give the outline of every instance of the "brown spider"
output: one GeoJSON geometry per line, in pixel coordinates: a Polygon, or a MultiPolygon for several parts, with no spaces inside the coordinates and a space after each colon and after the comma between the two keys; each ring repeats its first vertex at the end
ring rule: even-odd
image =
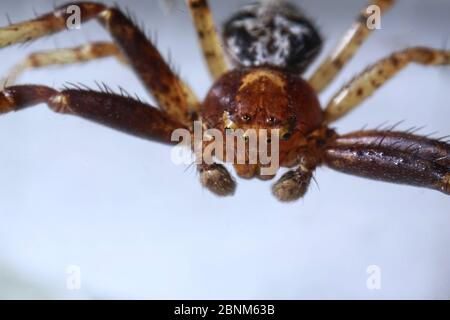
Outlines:
{"type": "MultiPolygon", "coordinates": [[[[282,2],[276,5],[257,3],[244,7],[226,22],[223,33],[223,44],[231,61],[235,64],[235,69],[229,70],[206,0],[187,0],[210,73],[216,81],[203,103],[199,103],[192,90],[173,73],[151,42],[135,24],[117,8],[109,8],[102,4],[90,2],[75,3],[81,10],[82,22],[95,18],[111,33],[115,43],[92,43],[81,47],[36,53],[31,55],[15,68],[9,80],[26,68],[35,68],[53,64],[66,64],[90,60],[108,56],[115,56],[131,66],[154,97],[161,109],[155,108],[127,96],[114,94],[108,90],[98,92],[78,87],[58,91],[49,87],[37,85],[7,86],[0,93],[0,113],[20,110],[39,103],[46,103],[53,111],[80,116],[124,132],[162,143],[172,144],[171,135],[176,128],[184,128],[193,131],[193,120],[202,120],[205,128],[216,128],[224,134],[233,129],[278,129],[281,136],[279,143],[279,162],[282,167],[296,167],[282,176],[273,186],[273,193],[281,201],[297,200],[305,194],[316,167],[323,164],[343,172],[379,180],[431,188],[450,194],[450,145],[446,142],[419,136],[406,132],[371,130],[339,135],[327,126],[350,111],[411,62],[427,65],[450,65],[450,52],[422,47],[409,48],[395,53],[371,66],[344,86],[331,100],[323,111],[316,96],[330,83],[353,56],[372,31],[367,26],[368,13],[364,9],[334,52],[323,62],[307,82],[300,76],[319,53],[322,45],[321,37],[314,26],[295,6],[282,2]]],[[[27,41],[64,30],[69,16],[66,5],[30,21],[0,28],[0,47],[27,41]]],[[[235,181],[223,165],[200,163],[198,167],[201,183],[214,193],[222,196],[234,194],[235,181]]],[[[274,177],[261,175],[262,163],[233,164],[238,175],[245,178],[258,177],[265,179],[274,177]]],[[[393,5],[394,0],[375,0],[371,2],[385,12],[393,5]]]]}

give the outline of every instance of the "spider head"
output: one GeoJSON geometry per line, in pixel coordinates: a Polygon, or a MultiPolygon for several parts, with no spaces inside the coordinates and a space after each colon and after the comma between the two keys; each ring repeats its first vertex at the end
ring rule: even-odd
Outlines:
{"type": "Polygon", "coordinates": [[[311,63],[318,54],[322,46],[322,40],[317,30],[311,21],[304,16],[295,6],[285,2],[275,1],[266,1],[266,3],[257,3],[245,6],[228,20],[225,24],[223,30],[224,43],[228,54],[234,63],[241,66],[254,66],[271,65],[281,67],[299,73],[303,72],[311,63]]]}
{"type": "MultiPolygon", "coordinates": [[[[263,132],[269,149],[276,140],[279,150],[279,164],[284,165],[290,161],[295,149],[300,146],[308,133],[322,125],[322,112],[317,98],[311,87],[299,76],[279,68],[271,67],[261,67],[259,68],[245,68],[232,70],[221,77],[213,86],[203,104],[202,117],[208,127],[221,130],[224,137],[238,130],[242,131],[244,140],[252,135],[261,138],[263,132]]],[[[253,166],[240,166],[238,172],[240,176],[250,177],[258,173],[260,163],[253,166]]],[[[242,151],[236,149],[236,154],[242,151]]]]}

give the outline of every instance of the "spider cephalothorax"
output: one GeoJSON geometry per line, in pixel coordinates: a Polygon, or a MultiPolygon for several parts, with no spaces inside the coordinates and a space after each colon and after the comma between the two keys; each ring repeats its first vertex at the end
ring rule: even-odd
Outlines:
{"type": "MultiPolygon", "coordinates": [[[[312,22],[294,6],[283,1],[263,1],[244,7],[226,22],[223,31],[223,47],[220,41],[206,0],[187,0],[209,70],[215,82],[202,104],[190,89],[169,67],[152,43],[132,21],[118,9],[93,2],[78,2],[83,22],[95,17],[110,33],[115,42],[98,42],[75,48],[35,53],[18,65],[7,79],[11,82],[24,69],[41,67],[46,65],[75,63],[113,55],[130,65],[156,100],[159,109],[148,105],[125,94],[116,95],[106,87],[98,92],[78,85],[61,91],[41,85],[6,86],[0,93],[0,114],[25,108],[42,102],[48,104],[53,111],[79,116],[125,132],[162,143],[173,144],[172,138],[174,130],[183,128],[195,136],[195,121],[202,121],[204,129],[215,129],[222,137],[236,130],[243,131],[244,144],[250,144],[249,131],[277,131],[276,140],[266,135],[262,149],[257,151],[256,163],[251,161],[250,153],[246,149],[243,163],[232,161],[238,175],[247,178],[256,176],[263,179],[273,178],[276,172],[268,175],[262,173],[266,168],[260,157],[269,146],[279,145],[277,165],[294,168],[286,173],[273,185],[272,191],[279,200],[290,201],[298,199],[305,194],[316,166],[325,165],[343,172],[379,180],[431,188],[450,195],[450,145],[444,140],[418,136],[411,132],[398,132],[391,130],[363,130],[340,136],[329,125],[356,107],[396,74],[410,63],[426,65],[450,65],[450,51],[415,47],[396,52],[367,68],[343,87],[322,110],[316,96],[327,87],[372,32],[367,23],[369,11],[363,10],[335,50],[319,67],[308,80],[302,80],[302,73],[311,63],[322,47],[322,41],[312,22]],[[235,69],[229,69],[223,48],[234,63],[235,69]]],[[[27,41],[64,30],[68,16],[66,4],[50,13],[30,21],[0,28],[0,47],[27,41]]],[[[235,190],[235,181],[223,164],[198,161],[201,184],[220,196],[232,195],[235,190]]],[[[394,0],[372,0],[382,14],[393,5],[394,0]]],[[[222,160],[228,160],[220,151],[212,155],[222,160]]],[[[233,153],[241,152],[239,148],[234,148],[233,153]]]]}
{"type": "MultiPolygon", "coordinates": [[[[248,129],[264,130],[279,129],[279,161],[281,166],[289,166],[296,161],[298,150],[307,135],[321,126],[323,121],[323,115],[316,94],[306,81],[298,75],[277,67],[266,66],[264,67],[251,67],[235,69],[225,74],[215,83],[204,101],[201,114],[208,127],[220,129],[225,136],[228,130],[242,129],[245,133],[248,129]]],[[[259,173],[259,164],[253,165],[239,165],[235,166],[237,173],[242,177],[249,178],[259,173]]]]}

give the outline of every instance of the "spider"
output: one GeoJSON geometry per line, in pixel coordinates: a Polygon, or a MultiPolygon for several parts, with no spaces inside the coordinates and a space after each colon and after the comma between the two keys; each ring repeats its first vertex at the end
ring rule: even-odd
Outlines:
{"type": "MultiPolygon", "coordinates": [[[[238,129],[279,130],[279,166],[290,168],[272,187],[273,194],[281,201],[293,201],[305,196],[315,169],[322,164],[342,172],[383,181],[431,188],[450,195],[450,144],[442,139],[433,139],[406,132],[390,130],[362,130],[340,136],[330,125],[362,103],[386,82],[411,63],[426,65],[450,65],[450,51],[421,47],[413,47],[396,52],[370,66],[350,81],[322,109],[318,99],[319,93],[327,87],[373,31],[367,27],[368,12],[363,10],[335,49],[321,64],[309,79],[303,79],[302,74],[318,55],[322,46],[321,36],[312,22],[295,5],[285,2],[261,2],[244,6],[224,23],[221,42],[206,0],[187,0],[208,69],[215,82],[201,104],[191,89],[173,72],[152,43],[130,18],[118,8],[94,2],[75,2],[81,11],[81,23],[94,18],[108,30],[114,41],[92,43],[79,47],[34,53],[17,66],[8,78],[11,83],[22,70],[56,64],[67,64],[114,56],[131,67],[155,99],[159,109],[123,94],[115,94],[108,89],[97,91],[81,87],[68,87],[60,91],[41,85],[7,85],[0,93],[0,114],[19,110],[44,102],[55,112],[79,116],[127,133],[161,143],[172,144],[171,134],[180,127],[192,131],[194,121],[201,120],[204,127],[218,129],[225,135],[228,131],[238,129]],[[235,67],[229,68],[229,60],[235,67]]],[[[0,28],[0,47],[28,41],[65,30],[68,17],[66,4],[51,12],[29,21],[0,28]]],[[[236,182],[224,165],[217,161],[212,163],[198,163],[197,167],[202,185],[217,195],[226,196],[235,194],[236,182]]],[[[233,163],[237,175],[243,178],[271,179],[276,175],[261,175],[262,163],[246,163],[233,163]]],[[[374,0],[370,3],[377,6],[383,14],[393,6],[395,0],[374,0]]]]}

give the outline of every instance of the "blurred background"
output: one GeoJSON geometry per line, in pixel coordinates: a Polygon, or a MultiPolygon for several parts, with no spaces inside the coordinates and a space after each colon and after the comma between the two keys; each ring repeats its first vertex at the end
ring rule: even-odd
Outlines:
{"type": "MultiPolygon", "coordinates": [[[[0,121],[0,298],[57,298],[234,299],[348,299],[450,299],[450,198],[436,191],[365,180],[320,167],[315,176],[319,186],[312,184],[305,198],[293,204],[280,204],[270,194],[270,182],[238,180],[236,196],[224,199],[218,198],[201,188],[195,169],[170,162],[171,148],[135,138],[74,117],[57,115],[42,105],[18,113],[2,115],[0,121]],[[376,291],[367,286],[369,266],[377,266],[381,287],[376,291]]],[[[419,133],[440,132],[434,137],[450,135],[450,68],[411,65],[354,112],[335,124],[340,133],[406,120],[398,129],[427,125],[419,133]]],[[[321,98],[323,104],[347,81],[370,64],[394,51],[410,46],[449,47],[450,4],[449,0],[399,0],[398,5],[382,18],[382,29],[375,32],[348,66],[321,98]]],[[[151,33],[157,32],[158,47],[165,56],[169,53],[174,64],[200,97],[204,97],[211,83],[199,48],[185,2],[131,1],[118,1],[128,7],[151,33]]],[[[27,72],[18,82],[44,84],[59,88],[68,81],[94,86],[95,81],[104,81],[115,89],[120,85],[151,103],[151,99],[131,71],[111,58],[62,68],[55,67],[27,72]]],[[[325,49],[308,74],[333,47],[367,1],[342,1],[294,0],[316,22],[325,38],[325,49]]],[[[90,41],[111,39],[100,25],[93,21],[82,25],[80,30],[67,31],[29,44],[0,49],[0,79],[15,64],[34,51],[74,46],[90,41]]],[[[15,23],[53,9],[53,1],[3,0],[0,9],[15,23]]],[[[212,1],[211,6],[218,26],[246,0],[212,1]]],[[[9,23],[4,13],[0,18],[1,27],[9,23]]]]}

